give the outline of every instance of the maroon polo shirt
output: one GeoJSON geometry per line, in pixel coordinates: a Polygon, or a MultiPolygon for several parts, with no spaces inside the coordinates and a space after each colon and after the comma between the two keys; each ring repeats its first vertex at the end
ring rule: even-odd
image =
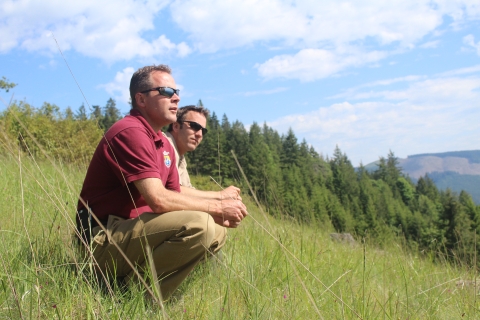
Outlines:
{"type": "MultiPolygon", "coordinates": [[[[105,220],[110,214],[126,218],[134,218],[143,213],[152,211],[132,182],[140,179],[149,178],[160,178],[164,186],[168,189],[180,192],[179,180],[175,162],[175,151],[162,132],[156,133],[142,116],[138,110],[131,110],[130,114],[117,122],[107,131],[97,147],[89,166],[80,195],[100,220],[105,220]]],[[[84,208],[83,204],[79,202],[78,209],[84,208]]]]}

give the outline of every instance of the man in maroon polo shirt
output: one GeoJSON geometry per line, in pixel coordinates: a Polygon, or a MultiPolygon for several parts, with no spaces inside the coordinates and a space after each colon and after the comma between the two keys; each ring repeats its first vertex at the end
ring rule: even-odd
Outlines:
{"type": "MultiPolygon", "coordinates": [[[[127,282],[137,276],[120,252],[119,247],[142,276],[148,268],[145,250],[146,244],[150,246],[163,297],[167,299],[208,251],[215,253],[223,244],[218,242],[215,236],[215,222],[229,228],[237,227],[248,213],[239,196],[239,190],[230,188],[217,198],[195,197],[181,193],[173,148],[160,130],[164,126],[176,121],[179,98],[179,93],[169,67],[164,65],[143,67],[133,74],[130,85],[132,108],[130,114],[113,125],[99,143],[89,166],[80,195],[77,219],[80,233],[89,234],[85,216],[88,207],[104,226],[107,232],[92,219],[91,231],[93,255],[101,272],[117,277],[125,277],[127,282]]],[[[84,240],[90,240],[87,235],[84,240]]]]}

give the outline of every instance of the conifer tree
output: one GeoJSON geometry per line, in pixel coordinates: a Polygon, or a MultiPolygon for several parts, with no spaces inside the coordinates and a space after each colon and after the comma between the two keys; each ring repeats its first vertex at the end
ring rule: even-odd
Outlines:
{"type": "Polygon", "coordinates": [[[67,107],[65,111],[65,113],[64,118],[68,120],[72,120],[74,119],[74,115],[72,109],[69,107],[67,107]]]}
{"type": "Polygon", "coordinates": [[[102,129],[106,132],[111,126],[121,118],[120,110],[116,107],[116,102],[113,98],[109,98],[103,111],[104,111],[100,121],[100,125],[102,129]]]}
{"type": "MultiPolygon", "coordinates": [[[[440,219],[444,238],[445,238],[445,247],[450,250],[454,249],[456,244],[458,240],[456,232],[460,218],[464,216],[462,211],[462,207],[451,190],[448,189],[442,196],[443,209],[440,215],[440,219]]],[[[465,232],[465,230],[462,231],[465,232]]]]}
{"type": "Polygon", "coordinates": [[[97,122],[100,128],[101,126],[103,116],[101,108],[99,105],[94,105],[92,106],[93,110],[90,116],[91,119],[97,121],[97,122]]]}
{"type": "Polygon", "coordinates": [[[82,104],[78,110],[75,114],[75,116],[74,116],[76,120],[87,120],[87,116],[86,109],[83,103],[82,104]]]}
{"type": "Polygon", "coordinates": [[[290,127],[286,136],[282,137],[282,148],[281,155],[280,159],[283,167],[287,167],[293,165],[297,165],[299,160],[299,150],[297,143],[297,139],[292,129],[290,127]]]}
{"type": "Polygon", "coordinates": [[[424,176],[426,177],[420,177],[417,183],[416,189],[416,193],[419,195],[423,195],[427,196],[430,200],[435,201],[437,201],[439,197],[439,193],[437,188],[435,185],[434,181],[427,175],[424,176]]]}
{"type": "Polygon", "coordinates": [[[398,178],[402,176],[401,169],[399,166],[399,162],[397,158],[391,150],[389,153],[387,159],[380,157],[378,167],[378,169],[374,172],[373,177],[376,179],[381,179],[385,181],[390,187],[395,197],[400,197],[400,193],[397,187],[397,182],[398,178]]]}
{"type": "Polygon", "coordinates": [[[480,233],[480,214],[477,209],[474,202],[473,201],[471,196],[466,192],[462,190],[460,193],[459,197],[459,201],[468,217],[472,223],[472,224],[469,229],[478,230],[480,233]]]}
{"type": "Polygon", "coordinates": [[[203,174],[210,175],[215,178],[217,178],[219,173],[218,150],[218,142],[217,140],[219,127],[219,123],[214,111],[211,116],[207,118],[207,123],[208,133],[202,140],[202,142],[195,151],[186,154],[189,165],[189,171],[191,171],[195,174],[203,174]]]}
{"type": "Polygon", "coordinates": [[[349,210],[350,204],[350,199],[358,195],[358,185],[356,177],[355,171],[350,161],[346,155],[342,153],[337,145],[334,152],[333,157],[330,161],[331,168],[332,172],[332,191],[335,193],[346,210],[349,210]]]}
{"type": "MultiPolygon", "coordinates": [[[[249,139],[248,134],[243,124],[237,120],[237,121],[233,122],[229,131],[226,136],[229,149],[234,151],[239,162],[242,166],[245,166],[248,160],[247,158],[249,139]]],[[[233,169],[233,178],[240,178],[240,174],[237,169],[233,169]]]]}
{"type": "Polygon", "coordinates": [[[226,114],[223,114],[222,119],[221,125],[223,132],[224,133],[228,132],[231,128],[231,127],[230,123],[226,114]]]}

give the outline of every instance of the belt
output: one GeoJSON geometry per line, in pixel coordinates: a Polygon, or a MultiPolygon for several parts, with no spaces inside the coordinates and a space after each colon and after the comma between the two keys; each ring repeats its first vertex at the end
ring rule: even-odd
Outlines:
{"type": "MultiPolygon", "coordinates": [[[[84,208],[77,211],[76,218],[76,222],[78,242],[80,244],[82,243],[82,239],[88,244],[90,243],[92,230],[98,225],[97,221],[91,216],[91,210],[84,208]]],[[[103,225],[107,225],[107,221],[99,220],[103,225]]]]}

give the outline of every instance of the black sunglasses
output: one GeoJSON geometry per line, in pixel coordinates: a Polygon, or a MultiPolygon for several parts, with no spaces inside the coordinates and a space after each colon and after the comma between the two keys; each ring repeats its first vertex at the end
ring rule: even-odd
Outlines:
{"type": "Polygon", "coordinates": [[[208,133],[208,129],[203,127],[198,123],[193,121],[183,121],[179,123],[188,123],[191,129],[192,129],[196,132],[200,130],[202,130],[202,135],[206,135],[208,133]]]}
{"type": "Polygon", "coordinates": [[[169,87],[155,87],[157,88],[153,88],[143,91],[139,92],[142,93],[146,93],[152,91],[158,91],[160,95],[170,98],[175,94],[179,97],[179,93],[180,89],[176,89],[169,87]]]}

